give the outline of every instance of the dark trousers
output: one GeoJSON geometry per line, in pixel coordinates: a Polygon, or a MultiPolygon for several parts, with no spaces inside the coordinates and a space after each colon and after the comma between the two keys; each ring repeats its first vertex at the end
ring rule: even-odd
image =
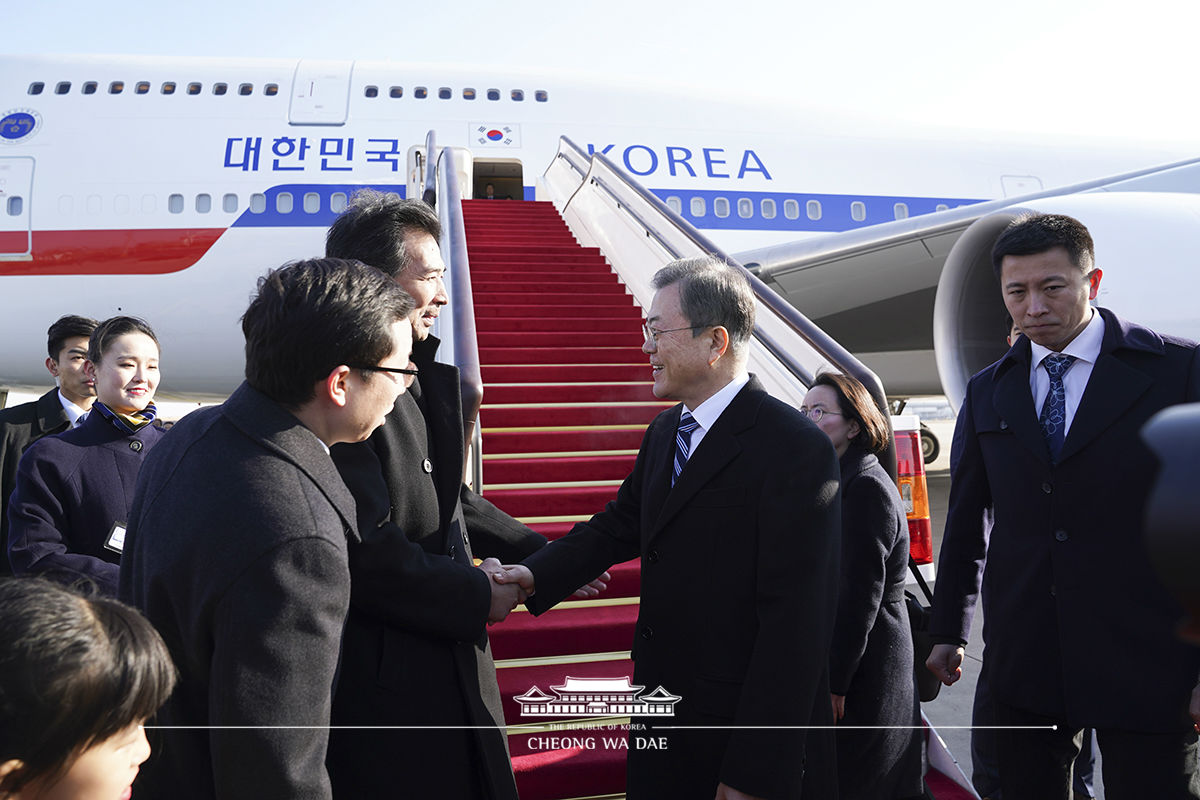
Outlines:
{"type": "MultiPolygon", "coordinates": [[[[1102,779],[1107,800],[1193,800],[1200,797],[1200,772],[1196,732],[1191,730],[1165,734],[1140,733],[1098,728],[1095,732],[1103,760],[1102,779]]],[[[1062,720],[1014,708],[1001,702],[995,702],[996,724],[1003,726],[1028,726],[1039,729],[997,730],[995,738],[1002,797],[1026,800],[1070,800],[1071,764],[1079,754],[1082,730],[1070,727],[1062,720]]]]}
{"type": "MultiPolygon", "coordinates": [[[[989,688],[988,661],[983,657],[976,685],[972,714],[972,727],[970,745],[972,764],[971,782],[980,797],[1002,800],[996,754],[995,731],[990,728],[996,725],[993,699],[989,688]]],[[[1082,737],[1080,752],[1073,765],[1072,794],[1075,799],[1096,796],[1094,772],[1095,758],[1098,748],[1094,732],[1090,729],[1084,729],[1082,737]]]]}

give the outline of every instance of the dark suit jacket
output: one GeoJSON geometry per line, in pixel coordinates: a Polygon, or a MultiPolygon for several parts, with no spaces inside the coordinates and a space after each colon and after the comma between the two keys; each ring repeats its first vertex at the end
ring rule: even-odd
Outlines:
{"type": "Polygon", "coordinates": [[[334,723],[341,725],[484,726],[479,730],[457,730],[333,731],[328,762],[336,793],[347,798],[391,796],[401,788],[413,796],[474,799],[479,797],[516,798],[497,680],[486,633],[490,597],[489,578],[473,566],[472,558],[494,556],[506,563],[516,562],[544,544],[546,540],[463,486],[464,441],[458,369],[432,361],[438,342],[432,338],[416,344],[413,358],[421,374],[367,443],[333,447],[334,460],[358,504],[362,544],[350,547],[352,591],[339,684],[334,705],[334,723]]]}
{"type": "Polygon", "coordinates": [[[1200,399],[1200,351],[1193,342],[1161,335],[1099,309],[1106,326],[1101,351],[1056,464],[1052,463],[1038,423],[1029,385],[1030,344],[1023,336],[1004,357],[972,378],[958,419],[953,443],[950,506],[940,558],[931,632],[947,642],[965,643],[982,574],[990,682],[995,696],[1005,704],[1067,720],[1072,726],[1159,732],[1186,730],[1189,695],[1200,669],[1200,649],[1179,643],[1173,630],[1182,612],[1161,587],[1150,566],[1142,539],[1144,507],[1157,462],[1138,436],[1144,422],[1163,407],[1200,399]],[[982,525],[984,509],[995,506],[989,547],[982,525]]]}
{"type": "Polygon", "coordinates": [[[104,594],[115,595],[121,554],[105,546],[117,524],[127,527],[137,476],[147,456],[163,436],[163,430],[149,423],[133,434],[120,431],[99,413],[90,413],[79,427],[37,441],[28,448],[19,465],[16,484],[9,506],[9,561],[16,575],[37,574],[66,584],[89,583],[104,594]]]}
{"type": "Polygon", "coordinates": [[[45,436],[66,430],[70,423],[58,396],[58,389],[54,388],[37,400],[0,410],[0,557],[0,576],[12,574],[7,555],[8,529],[8,507],[11,494],[15,486],[18,464],[22,455],[32,442],[45,436]]]}
{"type": "Polygon", "coordinates": [[[872,800],[918,796],[922,792],[919,706],[912,671],[900,667],[913,663],[913,644],[904,596],[909,556],[908,522],[897,487],[872,453],[852,445],[841,458],[842,504],[841,580],[837,615],[830,655],[832,692],[845,696],[845,713],[837,739],[840,799],[861,798],[872,800]],[[845,726],[879,726],[871,730],[852,730],[845,726]]]}
{"type": "Polygon", "coordinates": [[[156,720],[161,725],[230,726],[313,726],[299,730],[276,728],[155,731],[154,752],[134,793],[140,798],[328,798],[332,795],[324,764],[333,684],[350,589],[346,539],[355,537],[355,505],[319,439],[284,409],[244,383],[222,406],[194,411],[176,424],[148,460],[139,480],[121,572],[120,597],[141,608],[163,637],[181,674],[179,684],[156,720]]]}
{"type": "MultiPolygon", "coordinates": [[[[794,409],[768,395],[752,376],[691,455],[674,487],[669,486],[681,405],[661,413],[649,426],[632,472],[605,510],[525,560],[535,576],[536,591],[528,606],[539,614],[614,563],[641,556],[641,604],[632,651],[635,666],[634,683],[650,691],[659,686],[683,698],[663,724],[727,726],[831,724],[827,658],[836,605],[840,533],[839,477],[836,456],[827,436],[794,409]]],[[[832,759],[809,757],[805,776],[806,731],[757,731],[726,728],[707,732],[647,731],[646,736],[669,736],[668,750],[640,750],[630,742],[627,795],[632,798],[710,798],[721,780],[742,791],[769,798],[797,798],[804,782],[806,797],[831,797],[832,759]]]]}

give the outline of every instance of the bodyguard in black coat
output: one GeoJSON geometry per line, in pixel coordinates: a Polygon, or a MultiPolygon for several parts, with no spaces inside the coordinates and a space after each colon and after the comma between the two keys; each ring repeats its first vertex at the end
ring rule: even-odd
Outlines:
{"type": "Polygon", "coordinates": [[[405,386],[394,370],[406,368],[410,347],[409,298],[380,273],[344,261],[326,259],[296,263],[268,275],[242,321],[247,341],[247,380],[222,406],[194,411],[176,424],[149,460],[139,482],[121,575],[121,597],[138,605],[163,636],[181,675],[175,692],[157,718],[161,726],[190,726],[186,730],[159,729],[155,751],[134,796],[156,798],[289,798],[326,800],[333,795],[324,763],[339,650],[351,590],[346,540],[357,538],[356,508],[327,451],[332,443],[364,439],[379,424],[405,386]]]}
{"type": "Polygon", "coordinates": [[[544,612],[612,564],[641,556],[641,603],[632,650],[635,684],[680,696],[672,717],[634,718],[646,730],[630,730],[626,795],[633,800],[737,798],[837,798],[829,731],[807,728],[832,725],[829,697],[829,644],[835,611],[840,524],[837,464],[829,439],[791,407],[769,396],[755,377],[745,375],[746,348],[753,325],[753,298],[742,274],[711,258],[675,261],[656,274],[644,346],[655,374],[655,395],[684,401],[657,416],[647,431],[632,472],[606,509],[506,572],[532,594],[527,604],[534,613],[544,612]],[[699,428],[681,426],[685,407],[699,428]],[[638,747],[662,737],[666,747],[638,747]],[[783,726],[775,730],[754,730],[754,726],[783,726]]]}
{"type": "Polygon", "coordinates": [[[997,731],[1001,789],[1005,796],[1066,797],[1070,763],[1077,749],[1069,739],[1079,728],[1095,727],[1103,761],[1107,797],[1200,797],[1189,697],[1200,673],[1200,649],[1180,643],[1174,630],[1182,612],[1155,578],[1142,543],[1143,509],[1157,465],[1138,433],[1150,416],[1168,406],[1200,399],[1200,351],[1195,343],[1163,335],[1087,305],[1098,289],[1101,271],[1093,268],[1091,238],[1081,224],[1068,217],[1039,215],[1016,223],[998,241],[994,255],[1009,312],[1024,334],[1005,356],[973,377],[958,417],[953,446],[950,506],[940,558],[931,631],[945,643],[935,646],[928,665],[948,685],[956,681],[982,576],[991,685],[1000,725],[1058,725],[1055,732],[997,731]],[[1063,378],[1069,424],[1055,456],[1039,419],[1038,406],[1050,404],[1053,385],[1040,405],[1031,392],[1031,381],[1043,379],[1043,364],[1032,360],[1033,344],[1051,352],[1078,356],[1063,378]],[[1090,373],[1073,409],[1069,378],[1082,365],[1091,364],[1090,373]],[[990,543],[984,539],[983,510],[995,508],[990,543]],[[1031,243],[1013,237],[1037,234],[1031,243]]]}

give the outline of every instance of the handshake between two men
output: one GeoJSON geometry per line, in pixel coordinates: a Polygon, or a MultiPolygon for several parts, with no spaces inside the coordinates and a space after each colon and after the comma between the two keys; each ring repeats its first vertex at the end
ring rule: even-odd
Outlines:
{"type": "MultiPolygon", "coordinates": [[[[490,625],[504,620],[511,611],[520,603],[524,603],[535,591],[534,578],[529,568],[521,564],[505,565],[495,558],[487,558],[477,566],[491,578],[491,603],[488,620],[490,625]]],[[[607,588],[607,582],[612,579],[610,573],[606,571],[574,592],[573,597],[583,599],[597,596],[607,588]]]]}

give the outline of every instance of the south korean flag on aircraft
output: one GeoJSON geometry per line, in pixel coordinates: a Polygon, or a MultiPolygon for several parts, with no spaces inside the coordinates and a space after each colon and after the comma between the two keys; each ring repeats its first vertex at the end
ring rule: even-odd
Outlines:
{"type": "Polygon", "coordinates": [[[512,148],[521,146],[520,137],[520,126],[516,124],[499,124],[482,122],[471,124],[470,137],[474,144],[483,147],[495,147],[512,148]]]}

